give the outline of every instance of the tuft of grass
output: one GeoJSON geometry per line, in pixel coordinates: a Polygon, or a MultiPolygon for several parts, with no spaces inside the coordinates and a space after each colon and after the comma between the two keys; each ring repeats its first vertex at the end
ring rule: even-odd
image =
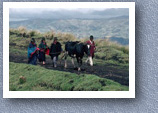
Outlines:
{"type": "Polygon", "coordinates": [[[49,70],[39,66],[35,66],[27,64],[23,64],[10,62],[9,65],[10,70],[9,71],[9,90],[12,91],[128,91],[129,89],[129,87],[128,86],[124,86],[118,83],[108,79],[97,77],[99,76],[88,74],[83,74],[79,75],[72,73],[59,71],[53,70],[49,70]],[[28,80],[24,82],[25,83],[19,84],[19,76],[21,76],[28,80]]]}
{"type": "Polygon", "coordinates": [[[22,84],[26,82],[26,78],[24,76],[20,76],[19,79],[19,83],[22,84]]]}

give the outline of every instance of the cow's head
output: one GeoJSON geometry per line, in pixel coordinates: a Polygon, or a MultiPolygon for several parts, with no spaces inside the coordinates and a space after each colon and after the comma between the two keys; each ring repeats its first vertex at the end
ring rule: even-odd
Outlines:
{"type": "Polygon", "coordinates": [[[90,55],[90,45],[88,44],[84,44],[84,51],[89,57],[90,55]]]}

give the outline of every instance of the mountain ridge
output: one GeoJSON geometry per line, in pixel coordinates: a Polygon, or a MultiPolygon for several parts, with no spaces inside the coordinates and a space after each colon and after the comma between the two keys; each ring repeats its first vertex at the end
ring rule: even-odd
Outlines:
{"type": "Polygon", "coordinates": [[[10,28],[18,28],[19,26],[23,26],[27,28],[28,29],[41,31],[39,32],[46,32],[52,30],[59,32],[69,32],[75,35],[79,38],[86,37],[93,34],[96,37],[104,37],[108,36],[115,37],[121,37],[127,39],[129,34],[128,32],[129,28],[128,27],[129,22],[126,16],[124,17],[120,16],[122,17],[115,17],[118,19],[113,18],[107,19],[36,19],[17,21],[11,21],[9,22],[10,26],[10,28]]]}

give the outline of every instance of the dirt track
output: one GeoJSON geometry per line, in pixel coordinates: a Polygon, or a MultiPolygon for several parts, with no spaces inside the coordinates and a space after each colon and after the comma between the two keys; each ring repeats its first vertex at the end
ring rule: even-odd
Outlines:
{"type": "MultiPolygon", "coordinates": [[[[74,70],[70,61],[68,61],[68,68],[66,69],[64,69],[64,61],[62,61],[60,65],[59,63],[57,68],[54,68],[52,64],[52,60],[49,58],[47,58],[46,61],[46,65],[42,65],[39,63],[37,64],[48,69],[55,70],[70,72],[79,74],[85,74],[83,73],[90,74],[94,74],[100,76],[98,77],[107,78],[113,80],[117,82],[118,82],[123,85],[127,85],[128,87],[129,83],[129,72],[124,69],[119,69],[118,70],[117,65],[108,65],[110,64],[104,65],[97,65],[97,64],[92,67],[89,66],[83,62],[83,66],[84,70],[83,70],[79,73],[78,72],[77,70],[74,70]]],[[[27,63],[27,57],[21,56],[19,56],[15,54],[10,53],[9,60],[10,62],[23,63],[27,63]]]]}

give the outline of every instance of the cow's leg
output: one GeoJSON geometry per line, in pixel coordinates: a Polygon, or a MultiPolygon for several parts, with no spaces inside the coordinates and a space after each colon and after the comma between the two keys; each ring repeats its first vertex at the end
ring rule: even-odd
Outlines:
{"type": "Polygon", "coordinates": [[[90,66],[93,66],[93,61],[91,56],[89,57],[87,58],[89,58],[90,66]]]}
{"type": "Polygon", "coordinates": [[[68,52],[65,52],[65,63],[64,67],[67,68],[67,60],[68,52]]]}
{"type": "Polygon", "coordinates": [[[90,66],[93,66],[93,60],[91,56],[90,56],[86,59],[85,63],[90,64],[90,66]]]}
{"type": "Polygon", "coordinates": [[[72,63],[75,69],[75,67],[74,58],[71,58],[72,63]]]}
{"type": "Polygon", "coordinates": [[[79,56],[77,59],[78,65],[78,71],[80,71],[81,70],[82,60],[79,56]]]}
{"type": "Polygon", "coordinates": [[[87,64],[89,60],[89,58],[87,58],[85,62],[87,64]]]}

